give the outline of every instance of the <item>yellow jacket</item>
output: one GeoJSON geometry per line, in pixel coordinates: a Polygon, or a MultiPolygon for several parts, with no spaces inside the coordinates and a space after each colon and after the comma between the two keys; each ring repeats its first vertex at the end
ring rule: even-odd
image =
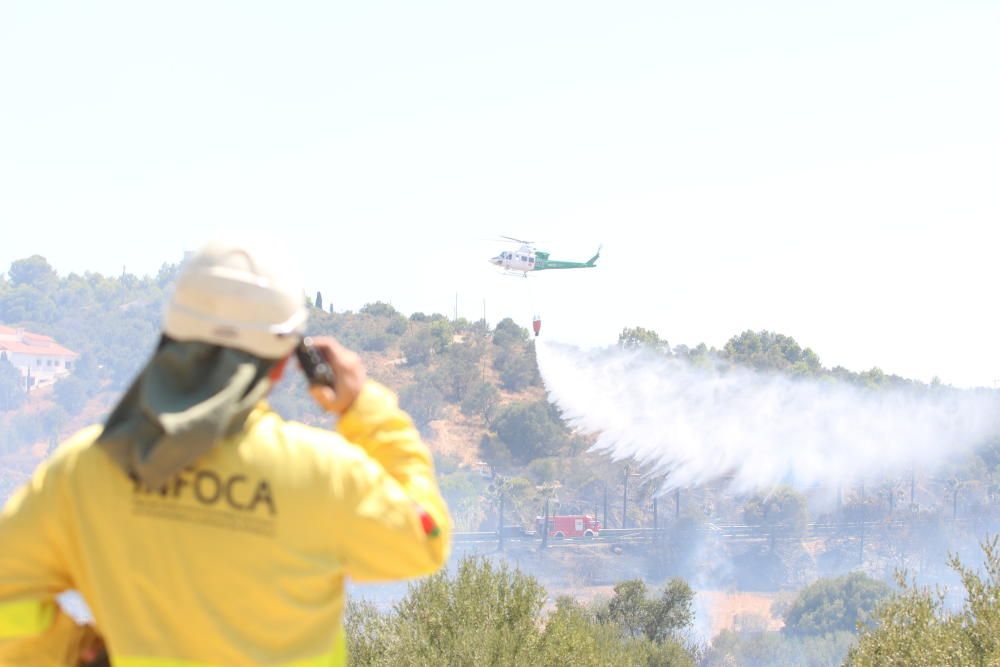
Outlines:
{"type": "Polygon", "coordinates": [[[242,433],[221,443],[196,464],[175,477],[162,492],[141,491],[95,442],[101,427],[89,427],[66,442],[10,500],[0,517],[0,665],[66,665],[82,631],[57,607],[53,596],[67,589],[79,590],[91,609],[116,667],[237,667],[247,665],[322,667],[345,664],[342,622],[345,577],[358,581],[390,580],[432,573],[446,561],[450,544],[450,520],[435,481],[430,456],[408,416],[398,408],[393,393],[370,381],[333,432],[285,421],[263,404],[251,414],[242,433]]]}

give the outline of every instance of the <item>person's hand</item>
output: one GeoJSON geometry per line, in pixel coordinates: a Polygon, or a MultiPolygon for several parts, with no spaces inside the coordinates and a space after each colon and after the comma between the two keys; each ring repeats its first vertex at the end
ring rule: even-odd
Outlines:
{"type": "Polygon", "coordinates": [[[102,638],[91,624],[84,626],[84,635],[80,644],[78,656],[78,664],[82,667],[100,667],[109,665],[108,657],[106,652],[106,648],[102,638]]]}
{"type": "Polygon", "coordinates": [[[312,342],[317,351],[324,356],[334,374],[335,384],[334,389],[324,386],[310,385],[310,394],[323,408],[329,412],[341,415],[351,407],[359,394],[366,380],[366,372],[360,357],[354,352],[344,347],[331,337],[312,337],[312,342]]]}

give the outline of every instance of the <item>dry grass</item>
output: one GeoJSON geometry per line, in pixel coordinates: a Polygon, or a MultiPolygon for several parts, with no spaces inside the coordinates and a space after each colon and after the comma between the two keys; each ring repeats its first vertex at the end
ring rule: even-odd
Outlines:
{"type": "Polygon", "coordinates": [[[709,590],[702,590],[697,593],[699,601],[708,614],[710,627],[710,636],[714,637],[722,631],[738,629],[750,619],[754,622],[761,622],[766,630],[780,630],[783,626],[783,621],[771,612],[778,593],[740,592],[709,590]]]}
{"type": "Polygon", "coordinates": [[[462,464],[469,466],[479,460],[479,442],[485,432],[481,420],[468,418],[461,414],[457,406],[448,405],[443,412],[443,418],[430,423],[435,432],[433,438],[429,439],[428,444],[434,454],[451,458],[462,464]]]}

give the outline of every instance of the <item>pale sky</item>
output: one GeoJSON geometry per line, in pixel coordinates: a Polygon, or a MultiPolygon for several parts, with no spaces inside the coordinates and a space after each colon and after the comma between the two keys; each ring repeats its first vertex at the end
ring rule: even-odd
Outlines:
{"type": "Polygon", "coordinates": [[[996,303],[1000,169],[1000,3],[992,1],[701,2],[312,3],[302,2],[57,2],[10,0],[0,4],[0,271],[16,258],[42,253],[58,270],[151,273],[221,229],[263,230],[285,236],[302,262],[310,295],[317,289],[340,310],[385,299],[404,311],[452,312],[456,293],[466,318],[512,316],[526,326],[540,312],[546,337],[587,345],[612,344],[623,326],[652,327],[671,342],[721,344],[744,328],[779,330],[816,350],[824,364],[883,370],[921,379],[992,386],[1000,379],[1000,318],[996,303]],[[534,239],[555,258],[584,260],[603,243],[599,269],[506,278],[487,263],[502,234],[534,239]]]}

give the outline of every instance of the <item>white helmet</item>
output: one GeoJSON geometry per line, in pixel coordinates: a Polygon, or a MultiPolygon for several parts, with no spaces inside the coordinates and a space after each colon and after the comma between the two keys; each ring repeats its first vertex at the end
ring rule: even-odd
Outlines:
{"type": "Polygon", "coordinates": [[[216,241],[208,244],[184,263],[165,313],[163,329],[166,335],[179,341],[199,341],[242,350],[264,359],[281,359],[293,350],[304,331],[308,315],[303,292],[291,264],[277,259],[272,248],[269,252],[224,241],[216,241]]]}

